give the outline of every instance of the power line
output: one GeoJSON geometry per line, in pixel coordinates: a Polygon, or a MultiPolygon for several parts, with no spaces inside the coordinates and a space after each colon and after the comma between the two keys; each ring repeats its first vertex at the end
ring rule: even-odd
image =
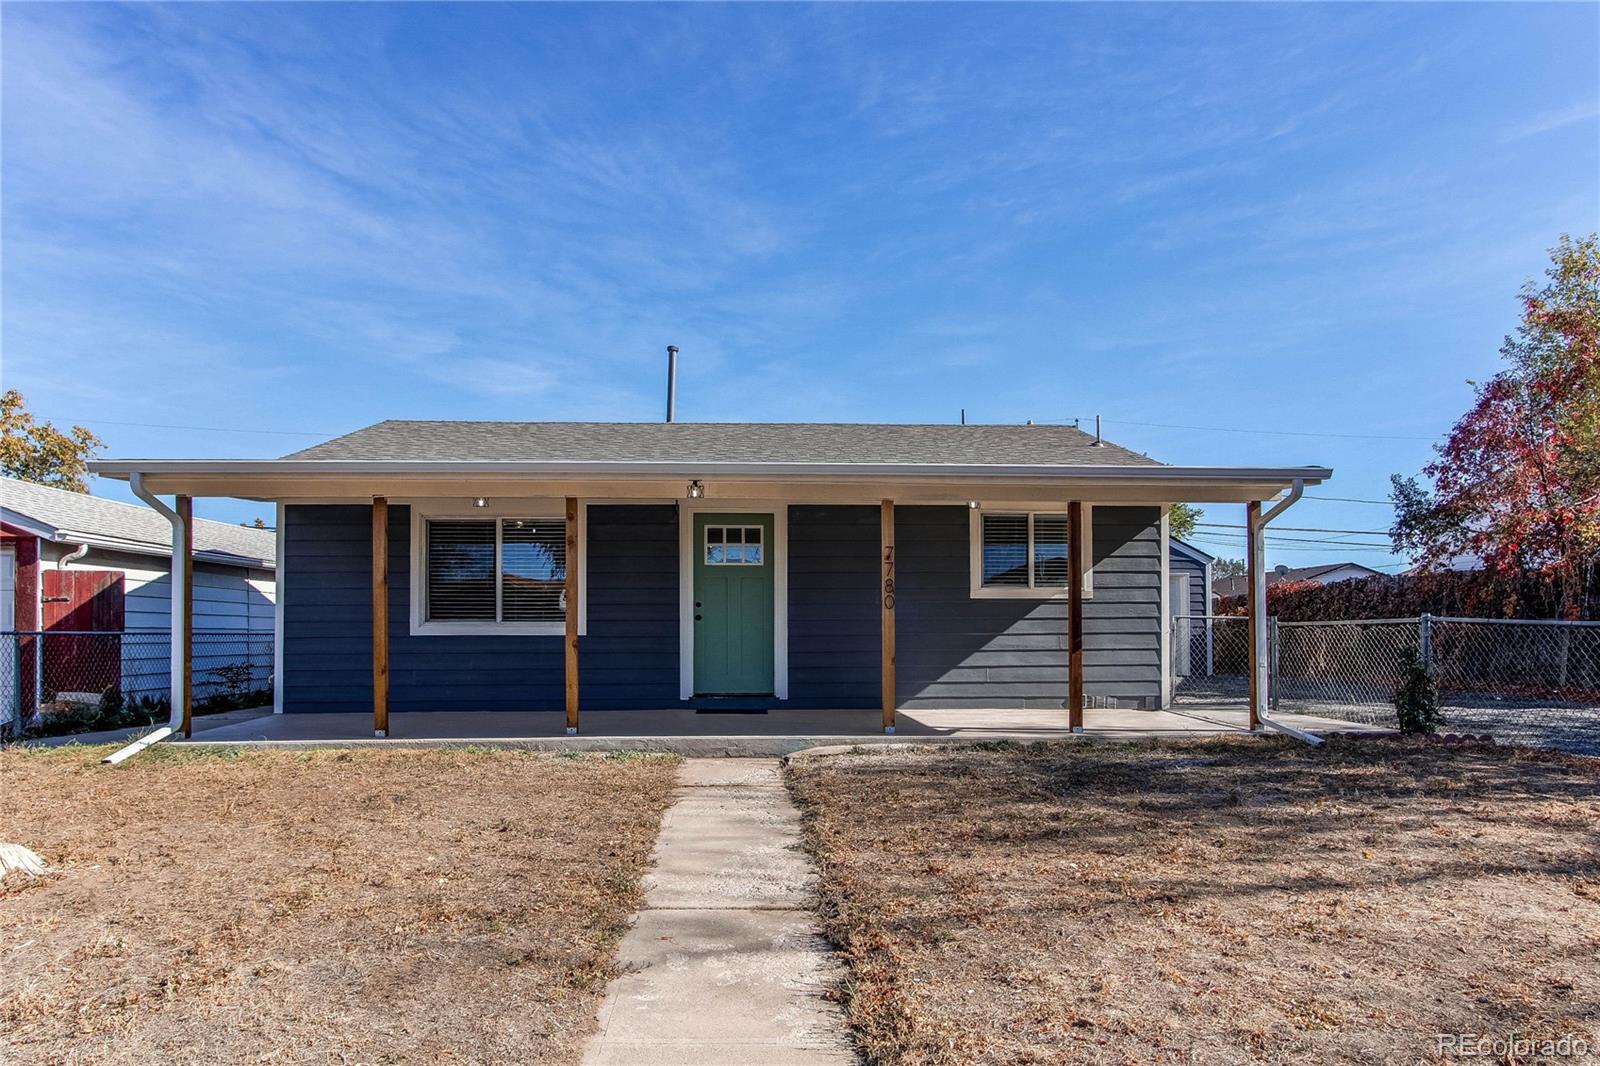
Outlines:
{"type": "MultiPolygon", "coordinates": [[[[1333,533],[1389,536],[1389,530],[1362,530],[1340,529],[1317,527],[1294,527],[1273,525],[1271,529],[1282,531],[1333,533]]],[[[1209,527],[1233,529],[1246,529],[1244,524],[1197,522],[1197,527],[1209,527]]]]}
{"type": "MultiPolygon", "coordinates": [[[[1390,546],[1366,542],[1309,537],[1266,537],[1268,544],[1312,544],[1366,550],[1374,550],[1391,551],[1390,546]]],[[[1210,531],[1196,534],[1195,539],[1209,538],[1215,541],[1237,544],[1248,542],[1246,534],[1215,533],[1210,531]]]]}
{"type": "MultiPolygon", "coordinates": [[[[1379,434],[1364,434],[1266,429],[1241,427],[1203,426],[1159,423],[1120,419],[1102,418],[1103,423],[1110,424],[1204,432],[1214,432],[1239,434],[1317,438],[1398,441],[1435,441],[1435,436],[1379,434]]],[[[1070,422],[1081,427],[1083,422],[1092,422],[1093,418],[1085,419],[1070,419],[1048,420],[1059,423],[1070,422]]]]}
{"type": "MultiPolygon", "coordinates": [[[[1393,554],[1390,550],[1374,546],[1368,547],[1354,547],[1347,545],[1287,544],[1269,542],[1266,546],[1270,551],[1317,552],[1325,555],[1333,554],[1329,548],[1338,547],[1345,549],[1337,554],[1343,555],[1366,554],[1393,554]]],[[[1242,551],[1242,545],[1201,541],[1197,541],[1200,546],[1215,547],[1224,550],[1242,551]]]]}
{"type": "Polygon", "coordinates": [[[1302,498],[1315,500],[1376,505],[1394,507],[1393,500],[1375,500],[1355,498],[1324,496],[1305,493],[1302,498]]]}
{"type": "MultiPolygon", "coordinates": [[[[142,423],[96,419],[70,419],[60,418],[56,421],[71,424],[97,425],[207,432],[333,437],[341,434],[327,432],[259,429],[246,428],[142,423]]],[[[51,416],[40,416],[49,421],[51,416]]]]}

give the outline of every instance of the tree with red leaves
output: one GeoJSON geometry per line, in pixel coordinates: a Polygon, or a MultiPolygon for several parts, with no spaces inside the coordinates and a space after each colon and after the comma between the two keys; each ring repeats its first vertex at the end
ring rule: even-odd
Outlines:
{"type": "Polygon", "coordinates": [[[1559,616],[1574,620],[1595,615],[1600,564],[1600,240],[1593,234],[1579,241],[1563,235],[1542,288],[1530,283],[1522,291],[1523,317],[1515,336],[1507,337],[1500,351],[1509,366],[1477,389],[1477,403],[1457,423],[1424,473],[1434,483],[1430,492],[1415,479],[1396,475],[1392,480],[1397,519],[1391,533],[1396,547],[1428,569],[1441,569],[1462,558],[1475,558],[1506,582],[1506,615],[1516,612],[1515,592],[1530,575],[1540,575],[1556,586],[1559,616]]]}

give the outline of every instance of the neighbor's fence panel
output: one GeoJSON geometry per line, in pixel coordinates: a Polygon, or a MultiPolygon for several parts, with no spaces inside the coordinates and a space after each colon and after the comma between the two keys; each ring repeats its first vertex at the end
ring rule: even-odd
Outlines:
{"type": "MultiPolygon", "coordinates": [[[[1418,618],[1269,624],[1270,699],[1273,710],[1391,728],[1399,726],[1392,702],[1408,654],[1415,654],[1437,678],[1446,732],[1488,734],[1503,742],[1527,744],[1600,755],[1600,623],[1422,617],[1418,618]]],[[[1238,709],[1248,694],[1248,629],[1246,619],[1234,615],[1177,620],[1174,629],[1174,694],[1177,707],[1238,709]]]]}
{"type": "Polygon", "coordinates": [[[1499,739],[1600,756],[1600,623],[1435,618],[1431,620],[1431,665],[1439,684],[1447,732],[1489,733],[1499,739]]]}
{"type": "MultiPolygon", "coordinates": [[[[16,734],[44,703],[97,701],[112,691],[126,700],[170,700],[170,633],[163,631],[81,632],[0,632],[0,731],[16,734]]],[[[254,631],[206,631],[193,634],[193,699],[198,702],[219,697],[242,697],[254,694],[270,701],[274,655],[273,634],[254,631]]]]}

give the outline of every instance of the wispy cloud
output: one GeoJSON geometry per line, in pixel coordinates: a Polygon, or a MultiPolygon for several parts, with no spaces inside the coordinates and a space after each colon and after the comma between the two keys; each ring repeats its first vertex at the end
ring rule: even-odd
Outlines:
{"type": "Polygon", "coordinates": [[[1512,143],[1571,126],[1593,122],[1600,118],[1600,88],[1594,96],[1561,109],[1547,112],[1507,132],[1503,138],[1506,143],[1512,143]]]}

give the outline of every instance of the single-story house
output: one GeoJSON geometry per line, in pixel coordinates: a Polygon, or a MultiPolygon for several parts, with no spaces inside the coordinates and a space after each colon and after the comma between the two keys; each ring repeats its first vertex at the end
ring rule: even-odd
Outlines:
{"type": "MultiPolygon", "coordinates": [[[[1266,522],[1331,472],[1324,467],[1170,467],[1067,426],[386,421],[276,460],[111,460],[92,464],[99,475],[125,479],[183,535],[189,498],[214,494],[275,502],[279,542],[277,710],[290,714],[371,709],[375,734],[387,735],[389,710],[565,710],[569,732],[588,711],[667,708],[881,708],[887,730],[898,707],[1063,707],[1078,727],[1085,705],[1158,708],[1170,699],[1170,579],[1164,511],[1178,501],[1243,503],[1252,522],[1255,567],[1266,522]]],[[[1259,627],[1257,679],[1265,687],[1264,625],[1259,627]]]]}
{"type": "MultiPolygon", "coordinates": [[[[1281,564],[1266,573],[1265,578],[1268,587],[1284,582],[1310,581],[1322,585],[1380,575],[1380,571],[1355,562],[1347,561],[1300,567],[1291,567],[1281,564]]],[[[1247,592],[1247,575],[1218,577],[1210,584],[1216,597],[1229,597],[1243,595],[1247,592]]]]}
{"type": "MultiPolygon", "coordinates": [[[[0,657],[21,657],[31,670],[0,662],[1,719],[13,718],[18,708],[32,708],[36,691],[51,699],[59,691],[97,693],[114,684],[142,695],[165,696],[169,675],[166,631],[171,628],[171,525],[147,507],[0,477],[0,632],[20,634],[0,643],[0,657]],[[76,634],[112,634],[91,639],[76,634]],[[40,644],[31,634],[48,634],[40,644]]],[[[192,570],[192,624],[197,631],[259,636],[262,681],[271,665],[267,648],[275,628],[276,538],[271,531],[195,519],[192,570]]]]}

